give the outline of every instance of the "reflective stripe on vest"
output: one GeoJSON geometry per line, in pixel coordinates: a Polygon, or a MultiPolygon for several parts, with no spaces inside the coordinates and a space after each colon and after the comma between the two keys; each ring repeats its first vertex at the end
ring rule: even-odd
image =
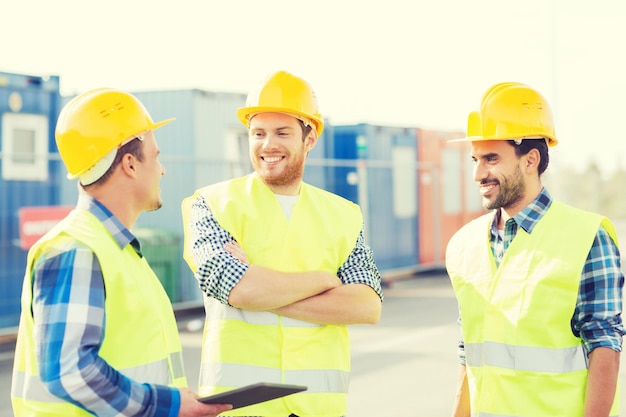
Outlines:
{"type": "Polygon", "coordinates": [[[200,373],[203,380],[216,380],[219,378],[221,385],[234,387],[256,383],[260,381],[278,381],[308,386],[307,393],[326,393],[330,392],[341,393],[347,392],[349,387],[349,372],[336,370],[321,370],[317,369],[307,370],[282,370],[273,368],[227,363],[218,364],[217,363],[201,363],[200,373]]]}
{"type": "MultiPolygon", "coordinates": [[[[517,415],[503,414],[497,414],[481,412],[482,413],[476,413],[472,412],[470,417],[518,417],[517,415]]],[[[609,417],[619,417],[619,415],[617,414],[610,414],[609,417]]],[[[565,417],[569,417],[571,416],[567,416],[565,417]]]]}
{"type": "Polygon", "coordinates": [[[71,403],[61,402],[51,395],[44,395],[46,388],[39,378],[34,335],[34,322],[31,312],[31,272],[37,259],[60,239],[74,239],[89,247],[100,261],[106,292],[105,306],[106,322],[104,330],[105,335],[98,354],[113,368],[140,383],[186,386],[180,341],[176,322],[168,296],[144,258],[140,258],[129,244],[121,250],[103,225],[90,213],[84,210],[74,210],[71,214],[35,244],[29,252],[22,292],[22,306],[14,366],[15,379],[12,388],[12,400],[14,408],[21,414],[38,413],[50,403],[51,415],[84,415],[88,414],[71,403]]]}
{"type": "MultiPolygon", "coordinates": [[[[14,370],[11,391],[12,396],[18,398],[25,398],[43,402],[62,402],[64,401],[50,394],[40,378],[36,375],[30,375],[23,371],[14,370]]],[[[163,386],[172,382],[168,361],[164,359],[157,362],[141,365],[134,368],[119,370],[124,375],[139,382],[162,381],[163,386]]],[[[179,378],[184,377],[184,373],[182,359],[182,353],[178,352],[170,355],[171,362],[175,371],[174,377],[179,378]]]]}
{"type": "Polygon", "coordinates": [[[466,361],[468,366],[493,366],[513,370],[556,373],[573,372],[588,369],[588,364],[586,352],[582,345],[569,348],[554,349],[548,348],[524,346],[518,346],[492,342],[486,342],[481,344],[473,343],[465,344],[466,361]]]}
{"type": "Polygon", "coordinates": [[[167,385],[172,384],[175,379],[182,378],[185,376],[182,352],[174,352],[169,355],[169,361],[164,359],[150,364],[145,364],[131,368],[121,369],[120,372],[130,378],[140,382],[161,381],[168,381],[164,384],[167,385]]]}
{"type": "MultiPolygon", "coordinates": [[[[283,317],[272,313],[244,311],[220,303],[212,298],[205,297],[206,321],[199,389],[201,395],[222,391],[260,381],[290,383],[308,386],[306,392],[248,407],[224,415],[249,415],[286,416],[290,414],[321,417],[346,415],[350,360],[348,331],[345,326],[321,325],[283,317]]],[[[206,187],[182,203],[185,227],[185,258],[193,271],[196,267],[189,250],[192,246],[190,224],[190,206],[200,193],[204,197],[216,220],[242,247],[251,263],[286,272],[307,271],[327,271],[335,273],[347,259],[355,244],[362,226],[362,217],[358,206],[337,196],[303,183],[289,222],[285,217],[275,196],[253,173],[249,176],[206,187]]]]}
{"type": "MultiPolygon", "coordinates": [[[[527,417],[582,416],[587,376],[587,356],[580,338],[572,334],[571,321],[575,308],[584,264],[598,229],[602,225],[616,243],[615,229],[606,218],[554,201],[543,217],[536,225],[530,234],[520,227],[498,267],[495,263],[489,242],[489,234],[493,213],[481,217],[464,226],[449,242],[446,254],[446,264],[460,307],[466,356],[472,415],[481,416],[522,416],[527,417]]],[[[619,387],[611,412],[616,415],[619,408],[619,387]]]]}

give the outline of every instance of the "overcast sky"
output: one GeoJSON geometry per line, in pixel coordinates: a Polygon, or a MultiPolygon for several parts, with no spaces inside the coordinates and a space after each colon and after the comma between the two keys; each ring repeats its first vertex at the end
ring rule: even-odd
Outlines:
{"type": "Polygon", "coordinates": [[[284,69],[306,78],[317,92],[321,112],[334,124],[367,123],[465,131],[468,112],[477,108],[484,91],[493,84],[504,81],[524,82],[538,89],[550,102],[555,116],[559,145],[551,151],[551,166],[585,167],[592,159],[610,173],[626,155],[626,0],[427,0],[319,0],[306,2],[294,0],[107,0],[0,0],[0,71],[61,76],[61,94],[70,95],[103,85],[135,91],[193,88],[246,93],[273,70],[284,69]]]}

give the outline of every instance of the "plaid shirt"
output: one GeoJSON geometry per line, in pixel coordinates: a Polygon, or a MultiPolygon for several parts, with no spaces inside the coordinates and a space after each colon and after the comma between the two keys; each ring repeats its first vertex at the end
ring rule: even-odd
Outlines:
{"type": "MultiPolygon", "coordinates": [[[[600,227],[590,249],[582,271],[576,306],[571,321],[571,327],[574,335],[581,338],[588,353],[598,347],[606,347],[620,352],[622,347],[622,337],[626,332],[621,320],[622,302],[622,291],[624,283],[624,275],[621,269],[620,251],[604,228],[600,227]]],[[[490,232],[490,240],[494,256],[498,265],[520,226],[529,234],[549,208],[553,200],[545,187],[534,201],[506,222],[501,237],[497,227],[500,211],[496,211],[490,232]]],[[[461,363],[465,363],[463,344],[461,340],[459,347],[461,363]]]]}
{"type": "MultiPolygon", "coordinates": [[[[54,247],[35,260],[33,272],[33,312],[35,325],[34,334],[41,379],[52,394],[99,416],[177,416],[180,406],[180,394],[177,388],[138,382],[130,379],[111,367],[98,353],[103,340],[106,315],[104,282],[99,261],[90,249],[70,237],[62,237],[56,241],[54,247]]],[[[77,208],[88,210],[101,221],[122,249],[130,243],[141,257],[139,242],[128,229],[101,204],[82,192],[78,201],[77,208]]]]}
{"type": "MultiPolygon", "coordinates": [[[[222,228],[216,221],[203,196],[199,195],[192,204],[193,244],[193,252],[198,268],[195,276],[199,283],[201,289],[206,295],[214,298],[224,304],[228,304],[228,298],[231,290],[236,285],[247,270],[249,266],[228,253],[224,248],[225,244],[234,240],[230,233],[222,228]]],[[[339,269],[337,274],[344,284],[365,284],[369,286],[383,299],[383,293],[381,287],[381,276],[374,262],[372,251],[365,243],[362,230],[353,249],[347,260],[339,269]]]]}

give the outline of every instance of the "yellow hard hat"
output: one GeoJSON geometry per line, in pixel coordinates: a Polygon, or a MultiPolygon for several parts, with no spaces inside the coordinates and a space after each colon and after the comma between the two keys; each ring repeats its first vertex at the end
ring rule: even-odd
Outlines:
{"type": "Polygon", "coordinates": [[[55,135],[57,147],[68,171],[68,179],[74,179],[82,175],[108,154],[128,140],[144,132],[154,130],[174,120],[174,118],[155,123],[141,102],[132,94],[118,90],[107,88],[98,88],[77,96],[68,102],[61,111],[57,123],[55,135]]]}
{"type": "Polygon", "coordinates": [[[467,137],[453,141],[511,140],[520,139],[530,139],[545,138],[550,146],[554,146],[559,142],[556,138],[552,113],[548,103],[542,95],[530,87],[520,83],[507,82],[494,85],[484,94],[479,111],[470,112],[468,118],[467,137]]]}
{"type": "Polygon", "coordinates": [[[322,116],[318,111],[317,97],[308,82],[290,73],[283,71],[278,71],[269,76],[262,84],[259,89],[252,92],[247,97],[246,106],[238,109],[237,113],[238,119],[248,128],[250,120],[254,115],[264,112],[273,112],[289,114],[308,124],[312,124],[319,136],[321,135],[324,127],[322,116]]]}

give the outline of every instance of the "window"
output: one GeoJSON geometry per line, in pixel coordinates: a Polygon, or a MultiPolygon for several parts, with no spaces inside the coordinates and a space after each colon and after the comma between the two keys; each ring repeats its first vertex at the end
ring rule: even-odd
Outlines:
{"type": "Polygon", "coordinates": [[[446,214],[460,214],[462,209],[462,179],[462,170],[461,165],[462,159],[462,155],[458,149],[444,149],[441,156],[443,177],[439,186],[443,189],[443,212],[446,214]]]}
{"type": "Polygon", "coordinates": [[[41,115],[14,113],[5,113],[2,117],[2,179],[7,180],[20,180],[43,181],[48,180],[48,117],[41,115]]]}
{"type": "Polygon", "coordinates": [[[248,173],[252,170],[249,158],[248,149],[248,135],[247,130],[239,128],[235,129],[231,129],[226,132],[225,150],[225,154],[228,165],[228,177],[237,177],[242,176],[248,173]]]}
{"type": "Polygon", "coordinates": [[[394,146],[392,149],[392,173],[393,203],[394,215],[398,218],[410,218],[416,216],[417,212],[417,183],[416,150],[414,147],[402,146],[394,146]]]}

